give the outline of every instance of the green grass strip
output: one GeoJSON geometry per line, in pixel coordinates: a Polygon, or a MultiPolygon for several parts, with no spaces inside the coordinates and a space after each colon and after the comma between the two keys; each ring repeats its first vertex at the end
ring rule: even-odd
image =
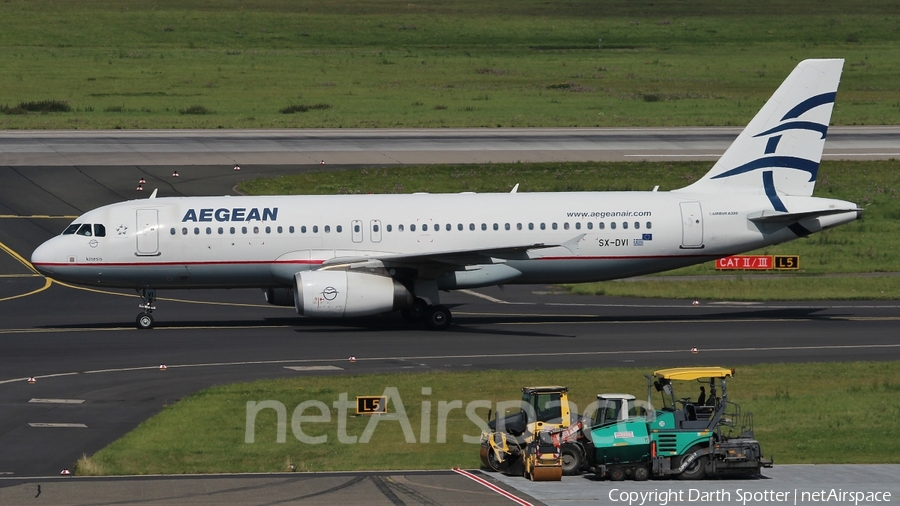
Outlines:
{"type": "Polygon", "coordinates": [[[652,2],[628,0],[548,2],[541,0],[450,0],[439,2],[340,0],[321,2],[285,0],[228,0],[200,3],[169,0],[55,2],[51,0],[7,0],[0,3],[0,90],[0,129],[193,128],[293,128],[689,126],[745,125],[801,59],[841,57],[846,63],[832,124],[899,124],[897,77],[900,73],[900,18],[894,0],[815,0],[738,2],[657,0],[652,2]],[[50,101],[64,103],[68,112],[32,111],[18,105],[50,101]]]}
{"type": "MultiPolygon", "coordinates": [[[[457,406],[470,406],[476,401],[519,400],[521,386],[556,384],[569,386],[572,400],[582,410],[602,392],[626,392],[646,400],[646,381],[643,375],[654,369],[615,369],[449,372],[438,371],[419,374],[384,374],[357,376],[302,377],[226,385],[207,389],[166,408],[130,433],[89,458],[82,459],[78,474],[158,474],[290,471],[327,471],[373,469],[417,469],[478,468],[478,445],[463,442],[463,435],[478,436],[481,430],[468,418],[464,407],[450,410],[443,431],[438,422],[439,403],[458,401],[457,406]],[[408,417],[414,442],[407,442],[399,421],[378,421],[369,443],[342,444],[338,433],[354,439],[363,436],[370,417],[348,415],[345,428],[338,427],[339,412],[332,406],[344,392],[351,401],[358,395],[381,395],[388,386],[396,388],[408,417]],[[295,436],[293,411],[305,401],[319,401],[328,407],[329,423],[302,422],[298,425],[304,436],[327,438],[322,444],[305,444],[295,436]],[[286,407],[285,442],[277,442],[277,422],[274,409],[263,409],[256,418],[254,443],[246,443],[247,402],[276,401],[286,407]],[[425,418],[428,438],[423,437],[422,412],[426,402],[430,403],[430,416],[425,418]],[[436,442],[443,432],[447,442],[436,442]]],[[[778,463],[900,463],[900,439],[889,436],[900,432],[900,361],[839,363],[773,364],[738,367],[736,377],[728,383],[730,399],[754,414],[755,430],[765,453],[778,463]]],[[[700,389],[696,384],[675,392],[681,396],[695,396],[700,389]]],[[[472,410],[474,418],[485,419],[487,407],[472,410]]],[[[314,407],[299,415],[322,416],[314,407]]],[[[686,351],[685,362],[697,362],[686,351]]],[[[389,412],[397,412],[397,405],[390,405],[389,412]]]]}

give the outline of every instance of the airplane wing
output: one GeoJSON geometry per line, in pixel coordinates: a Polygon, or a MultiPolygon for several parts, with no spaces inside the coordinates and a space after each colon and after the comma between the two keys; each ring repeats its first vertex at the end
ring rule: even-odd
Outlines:
{"type": "Polygon", "coordinates": [[[321,266],[330,266],[351,264],[376,260],[381,262],[386,266],[403,266],[429,264],[441,264],[447,266],[459,266],[489,263],[491,258],[499,258],[507,260],[526,259],[528,250],[543,249],[563,246],[563,244],[534,243],[525,245],[465,250],[452,250],[437,252],[404,254],[398,253],[389,253],[370,256],[339,256],[326,260],[321,266]]]}
{"type": "Polygon", "coordinates": [[[495,263],[490,259],[515,260],[525,260],[529,258],[527,253],[531,250],[564,247],[574,254],[578,244],[587,234],[580,234],[565,242],[556,244],[536,243],[489,248],[482,248],[463,250],[452,250],[423,253],[376,253],[364,256],[337,256],[323,262],[322,267],[379,261],[386,267],[397,266],[418,266],[429,265],[437,267],[444,267],[478,265],[488,263],[495,263]]]}

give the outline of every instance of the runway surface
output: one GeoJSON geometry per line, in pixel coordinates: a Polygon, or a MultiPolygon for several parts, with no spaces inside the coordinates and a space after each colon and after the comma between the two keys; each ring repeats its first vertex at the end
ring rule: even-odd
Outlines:
{"type": "MultiPolygon", "coordinates": [[[[260,378],[294,377],[299,375],[507,368],[570,368],[615,365],[641,367],[719,363],[739,364],[792,361],[888,360],[900,357],[896,333],[900,312],[899,303],[843,303],[718,304],[709,300],[696,307],[685,301],[650,301],[571,296],[549,286],[513,287],[451,293],[442,301],[454,308],[454,325],[444,334],[411,327],[394,315],[327,323],[300,319],[291,309],[267,306],[258,290],[161,292],[156,314],[159,327],[149,332],[132,328],[139,300],[128,292],[80,289],[46,281],[29,270],[26,260],[35,246],[63,229],[74,215],[104,204],[135,197],[134,182],[141,176],[172,194],[228,194],[240,178],[305,170],[286,166],[249,166],[237,174],[228,166],[177,166],[182,177],[171,179],[172,166],[141,167],[0,167],[0,430],[0,477],[18,478],[56,475],[84,453],[91,454],[124,434],[164,406],[207,386],[260,378]],[[327,372],[297,371],[286,366],[329,365],[338,368],[327,372]],[[36,402],[32,399],[84,402],[36,402]],[[354,364],[347,360],[349,353],[359,358],[354,364]]],[[[328,499],[340,502],[353,496],[336,495],[328,499]]],[[[3,480],[7,487],[23,482],[3,480]]]]}
{"type": "MultiPolygon", "coordinates": [[[[714,160],[720,156],[740,132],[741,128],[705,128],[439,129],[229,130],[187,131],[172,130],[52,131],[0,131],[0,165],[39,166],[270,164],[308,165],[313,164],[398,164],[577,161],[681,160],[688,159],[714,160]]],[[[900,126],[876,126],[872,127],[830,127],[824,159],[884,159],[900,157],[900,126]]]]}

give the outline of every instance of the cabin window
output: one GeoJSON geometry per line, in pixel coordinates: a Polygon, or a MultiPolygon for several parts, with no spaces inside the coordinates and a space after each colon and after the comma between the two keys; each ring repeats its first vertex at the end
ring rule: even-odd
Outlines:
{"type": "Polygon", "coordinates": [[[212,234],[212,230],[211,227],[207,227],[206,229],[206,233],[207,235],[211,235],[212,234]]]}
{"type": "Polygon", "coordinates": [[[232,234],[232,235],[236,233],[236,231],[235,227],[230,227],[230,234],[232,234]]]}
{"type": "Polygon", "coordinates": [[[636,229],[640,229],[640,223],[638,222],[634,222],[634,228],[636,229]]]}
{"type": "Polygon", "coordinates": [[[451,231],[452,229],[452,228],[451,224],[447,223],[446,225],[445,223],[445,230],[447,231],[451,231]]]}
{"type": "Polygon", "coordinates": [[[253,232],[254,234],[258,234],[260,229],[259,228],[258,226],[254,226],[253,228],[253,232]]]}
{"type": "Polygon", "coordinates": [[[540,225],[540,229],[543,230],[547,229],[546,228],[546,224],[545,223],[541,223],[540,225]]]}
{"type": "Polygon", "coordinates": [[[355,226],[354,224],[354,231],[355,233],[359,233],[361,230],[361,229],[360,225],[356,224],[355,226]]]}
{"type": "Polygon", "coordinates": [[[87,236],[92,236],[92,228],[90,224],[84,224],[78,229],[77,233],[78,235],[87,236]]]}
{"type": "Polygon", "coordinates": [[[300,231],[301,233],[305,234],[307,231],[307,227],[305,226],[301,226],[300,231]]]}
{"type": "Polygon", "coordinates": [[[521,231],[523,228],[522,223],[517,223],[516,228],[521,231]]]}
{"type": "Polygon", "coordinates": [[[282,226],[278,226],[276,229],[277,233],[281,234],[282,232],[283,234],[283,228],[282,226]]]}
{"type": "Polygon", "coordinates": [[[241,228],[242,234],[247,234],[248,232],[248,228],[245,226],[241,228]]]}
{"type": "Polygon", "coordinates": [[[613,230],[617,229],[616,228],[616,224],[615,222],[611,222],[610,224],[610,228],[613,230]]]}
{"type": "Polygon", "coordinates": [[[266,234],[270,234],[271,232],[271,228],[270,226],[266,226],[265,230],[266,234]]]}
{"type": "Polygon", "coordinates": [[[73,234],[77,231],[80,226],[80,224],[71,224],[64,230],[63,235],[69,235],[73,234]]]}
{"type": "Polygon", "coordinates": [[[316,225],[315,224],[312,228],[312,233],[318,233],[318,226],[316,225]]]}
{"type": "Polygon", "coordinates": [[[415,232],[416,230],[416,226],[415,224],[411,224],[409,228],[409,229],[411,232],[415,232]]]}
{"type": "Polygon", "coordinates": [[[534,230],[534,225],[533,223],[529,223],[528,225],[528,229],[530,230],[534,230]]]}
{"type": "Polygon", "coordinates": [[[188,233],[188,229],[185,227],[183,227],[182,230],[182,235],[187,235],[188,233]]]}
{"type": "Polygon", "coordinates": [[[464,227],[462,223],[459,223],[457,227],[457,228],[459,231],[463,231],[464,229],[464,227]]]}
{"type": "Polygon", "coordinates": [[[436,232],[440,231],[441,228],[439,224],[438,225],[434,225],[434,231],[436,232]]]}
{"type": "Polygon", "coordinates": [[[172,235],[176,235],[176,230],[174,227],[170,229],[170,234],[172,235]]]}
{"type": "Polygon", "coordinates": [[[553,230],[557,230],[558,228],[558,226],[556,222],[552,223],[552,228],[553,230]]]}
{"type": "MultiPolygon", "coordinates": [[[[422,230],[423,232],[428,230],[428,226],[427,224],[423,224],[422,226],[422,230]]],[[[413,228],[412,230],[414,230],[413,228]]]]}
{"type": "Polygon", "coordinates": [[[586,226],[588,230],[592,230],[593,228],[593,224],[592,222],[588,222],[586,225],[586,226]]]}
{"type": "Polygon", "coordinates": [[[508,223],[506,223],[504,227],[506,228],[504,229],[508,231],[511,230],[511,225],[508,223]]]}
{"type": "Polygon", "coordinates": [[[603,222],[599,222],[598,225],[598,229],[602,230],[605,229],[605,223],[603,222]]]}
{"type": "Polygon", "coordinates": [[[194,233],[195,235],[199,235],[200,234],[200,230],[199,227],[194,227],[194,233]]]}
{"type": "Polygon", "coordinates": [[[105,226],[101,224],[94,224],[94,236],[99,237],[105,237],[106,233],[105,232],[105,226]]]}
{"type": "Polygon", "coordinates": [[[393,231],[392,230],[392,225],[390,224],[389,223],[386,227],[386,231],[389,232],[393,231]]]}
{"type": "Polygon", "coordinates": [[[486,231],[487,229],[487,225],[484,223],[481,224],[481,229],[482,231],[486,231]]]}
{"type": "Polygon", "coordinates": [[[651,230],[652,226],[651,222],[646,222],[646,228],[651,230]]]}
{"type": "Polygon", "coordinates": [[[224,229],[222,227],[218,227],[218,229],[217,231],[219,235],[222,235],[224,233],[224,229]]]}
{"type": "Polygon", "coordinates": [[[493,230],[495,231],[499,230],[499,225],[496,223],[494,223],[493,226],[493,230]]]}
{"type": "Polygon", "coordinates": [[[399,232],[403,232],[404,230],[404,226],[403,224],[399,224],[398,226],[398,230],[399,232]]]}
{"type": "Polygon", "coordinates": [[[289,226],[289,233],[293,234],[295,231],[295,227],[293,226],[289,226]]]}
{"type": "Polygon", "coordinates": [[[324,226],[324,232],[326,233],[330,233],[331,229],[329,225],[325,225],[327,226],[324,226]]]}
{"type": "Polygon", "coordinates": [[[623,222],[622,226],[624,230],[625,229],[628,229],[628,224],[627,222],[623,222]]]}
{"type": "Polygon", "coordinates": [[[469,227],[470,231],[474,231],[475,229],[475,225],[474,223],[470,223],[469,227]]]}
{"type": "Polygon", "coordinates": [[[566,221],[563,225],[563,227],[565,230],[569,230],[570,226],[569,228],[569,223],[567,222],[566,221]]]}

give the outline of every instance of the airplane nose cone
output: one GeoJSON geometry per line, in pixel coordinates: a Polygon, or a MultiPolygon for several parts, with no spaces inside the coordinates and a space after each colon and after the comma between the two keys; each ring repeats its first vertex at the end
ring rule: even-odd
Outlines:
{"type": "Polygon", "coordinates": [[[55,247],[51,244],[52,240],[40,245],[32,254],[31,259],[31,263],[37,271],[46,276],[50,276],[53,272],[52,268],[52,264],[55,260],[55,247]]]}

